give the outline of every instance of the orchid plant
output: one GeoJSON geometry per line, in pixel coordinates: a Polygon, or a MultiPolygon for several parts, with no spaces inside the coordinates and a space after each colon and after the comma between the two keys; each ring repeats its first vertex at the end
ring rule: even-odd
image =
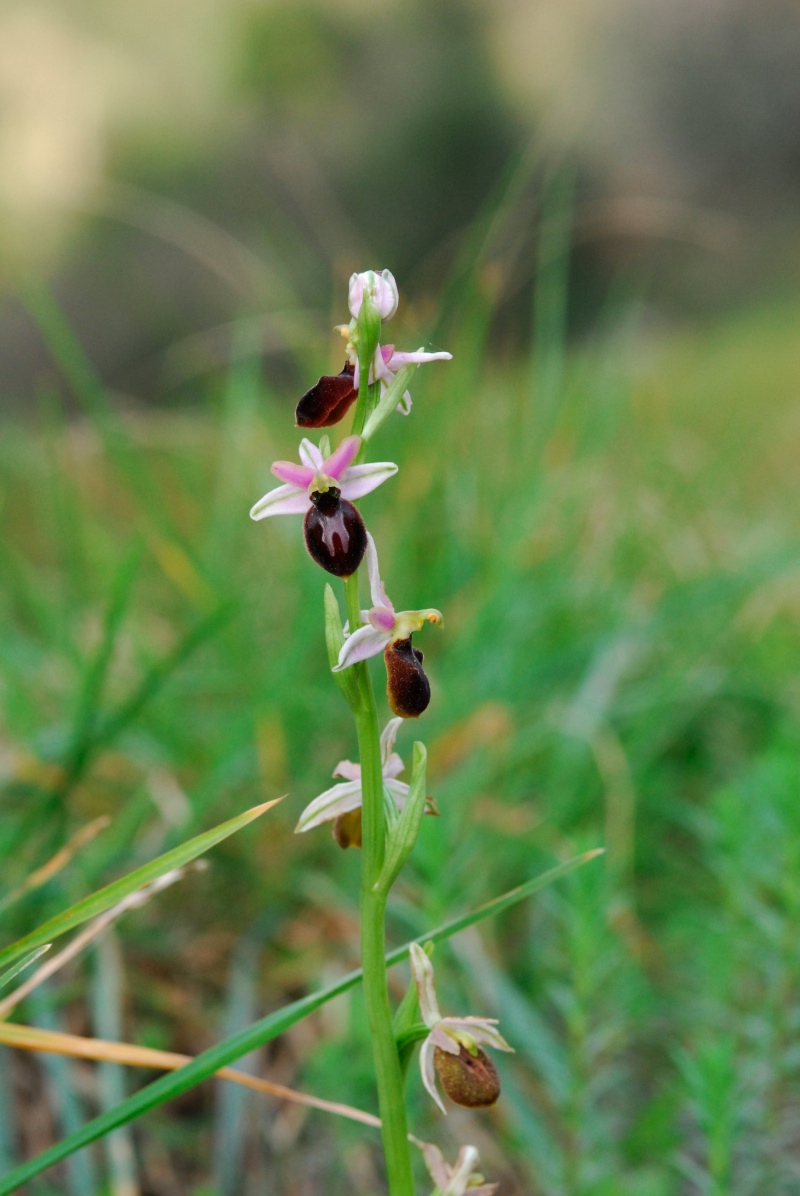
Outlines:
{"type": "Polygon", "coordinates": [[[420,364],[451,359],[449,352],[400,352],[391,344],[381,344],[382,325],[396,314],[400,296],[393,276],[387,270],[352,274],[347,297],[352,320],[342,328],[347,341],[346,362],[340,375],[322,377],[298,402],[295,422],[304,429],[333,427],[353,410],[352,430],[333,451],[326,432],[318,444],[302,439],[298,462],[276,461],[271,470],[281,484],[258,501],[250,512],[254,521],[277,515],[302,515],[305,544],[314,562],[344,582],[346,621],[331,586],[325,588],[325,635],[330,669],[354,716],[360,759],[339,761],[332,775],[340,780],[318,796],[302,811],[296,830],[302,834],[330,821],[339,845],[361,847],[361,948],[366,1011],[373,1052],[390,1196],[414,1196],[410,1143],[421,1148],[438,1196],[490,1196],[496,1189],[474,1171],[479,1157],[474,1147],[464,1146],[452,1168],[437,1147],[410,1136],[407,1127],[404,1090],[408,1053],[419,1040],[423,1083],[441,1110],[446,1110],[436,1085],[436,1072],[447,1096],[474,1109],[494,1103],[499,1094],[498,1074],[481,1044],[510,1051],[492,1019],[442,1017],[436,1000],[430,956],[416,944],[411,947],[412,984],[393,1020],[386,977],[385,912],[389,892],[414,847],[424,812],[437,812],[426,792],[426,753],[423,743],[414,744],[410,781],[398,780],[405,764],[393,748],[405,719],[419,718],[430,704],[431,690],[420,651],[411,640],[426,624],[443,625],[438,609],[396,610],[380,575],[377,549],[356,503],[398,473],[394,462],[367,460],[371,440],[395,411],[410,413],[409,381],[420,364]],[[383,654],[386,670],[388,704],[393,715],[381,732],[368,659],[383,654]],[[371,604],[361,607],[359,569],[366,558],[371,604]],[[419,1009],[423,1024],[406,1025],[408,1011],[419,1009]]]}

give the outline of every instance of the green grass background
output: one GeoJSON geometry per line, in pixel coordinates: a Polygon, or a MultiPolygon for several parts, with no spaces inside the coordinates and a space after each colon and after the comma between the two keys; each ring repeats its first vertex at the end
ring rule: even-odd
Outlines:
{"type": "MultiPolygon", "coordinates": [[[[493,1112],[440,1117],[411,1072],[412,1128],[454,1154],[459,1141],[474,1141],[504,1196],[659,1196],[798,1193],[800,857],[798,754],[800,563],[795,479],[800,439],[798,305],[775,302],[685,330],[648,334],[632,301],[617,301],[584,346],[564,351],[559,276],[540,278],[538,338],[530,361],[505,363],[493,346],[491,274],[474,270],[435,335],[455,359],[418,375],[411,419],[393,418],[373,445],[401,471],[361,506],[379,545],[386,589],[401,608],[438,605],[446,623],[419,636],[434,689],[429,713],[398,737],[406,760],[414,737],[425,738],[439,819],[429,818],[389,908],[392,944],[505,889],[575,851],[604,844],[608,854],[509,914],[436,950],[444,1010],[497,1015],[517,1055],[500,1060],[505,1093],[493,1112]]],[[[190,410],[120,410],[102,390],[50,298],[33,294],[28,305],[80,408],[68,416],[54,391],[0,433],[0,720],[2,893],[10,893],[81,825],[104,813],[112,824],[55,879],[2,911],[4,942],[165,849],[257,802],[289,792],[283,805],[213,851],[208,866],[121,923],[111,949],[91,953],[21,1011],[26,1021],[193,1052],[349,968],[357,959],[358,854],[340,852],[325,830],[294,838],[296,816],[356,746],[347,710],[327,671],[322,625],[323,576],[304,553],[299,518],[250,523],[247,509],[270,486],[269,463],[295,455],[294,395],[265,387],[257,362],[245,357],[190,410]]],[[[369,1131],[208,1085],[141,1121],[128,1163],[95,1151],[30,1185],[33,1193],[124,1193],[124,1177],[144,1193],[331,1195],[380,1191],[377,1137],[369,1131]]],[[[37,1151],[146,1077],[9,1057],[0,1065],[1,1169],[37,1151]]],[[[254,1062],[267,1075],[323,1096],[374,1107],[363,1015],[356,995],[302,1024],[254,1062]]],[[[324,345],[309,347],[308,380],[329,364],[324,345]]]]}

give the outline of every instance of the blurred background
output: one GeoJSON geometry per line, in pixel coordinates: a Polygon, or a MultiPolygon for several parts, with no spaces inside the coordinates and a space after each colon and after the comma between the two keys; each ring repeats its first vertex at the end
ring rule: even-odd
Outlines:
{"type": "MultiPolygon", "coordinates": [[[[252,525],[246,511],[269,486],[271,460],[295,456],[294,403],[321,372],[339,371],[347,278],[354,269],[392,269],[403,300],[390,332],[400,348],[450,349],[455,360],[417,375],[412,418],[388,423],[375,450],[400,463],[399,477],[368,500],[388,590],[402,605],[442,607],[446,631],[425,636],[435,699],[421,726],[402,729],[397,749],[408,760],[415,734],[426,738],[437,805],[389,912],[395,944],[583,849],[605,844],[607,855],[511,913],[436,950],[446,1009],[496,1015],[518,1054],[502,1061],[505,1096],[493,1112],[439,1117],[411,1076],[412,1125],[451,1154],[473,1140],[503,1196],[791,1196],[800,1191],[799,759],[800,523],[795,499],[800,422],[800,14],[793,0],[162,0],[137,4],[6,0],[0,12],[0,800],[3,938],[14,938],[88,892],[251,804],[289,791],[285,804],[226,844],[21,1007],[22,1021],[192,1053],[352,967],[358,956],[356,852],[341,853],[324,829],[295,840],[296,816],[355,748],[347,711],[327,675],[321,626],[322,584],[292,519],[252,525]],[[35,882],[25,880],[90,824],[98,830],[35,882]]],[[[323,1115],[206,1085],[134,1125],[121,1152],[88,1151],[29,1187],[34,1194],[342,1196],[383,1190],[375,1135],[323,1115]]],[[[5,1050],[0,1061],[0,1167],[33,1155],[147,1078],[5,1050]]],[[[261,1074],[335,1100],[375,1105],[358,995],[301,1024],[249,1064],[261,1074]]]]}

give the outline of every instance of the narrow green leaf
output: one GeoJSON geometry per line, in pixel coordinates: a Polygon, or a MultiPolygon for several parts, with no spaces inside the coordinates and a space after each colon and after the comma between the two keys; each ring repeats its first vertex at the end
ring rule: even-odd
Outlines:
{"type": "MultiPolygon", "coordinates": [[[[338,663],[338,659],[344,640],[344,635],[338,601],[330,584],[326,583],[324,594],[324,612],[326,645],[330,669],[338,663]]],[[[354,669],[347,669],[332,674],[351,709],[356,710],[360,704],[358,685],[354,669]]]]}
{"type": "MultiPolygon", "coordinates": [[[[326,988],[299,1000],[271,1014],[208,1050],[180,1069],[156,1080],[114,1109],[96,1118],[35,1158],[16,1168],[0,1180],[0,1196],[6,1196],[51,1166],[120,1126],[177,1097],[211,1076],[218,1070],[274,1039],[330,1000],[356,986],[363,976],[360,969],[350,973],[326,988]]],[[[466,928],[511,906],[560,879],[602,853],[601,848],[583,854],[536,877],[505,894],[413,940],[422,943],[441,941],[466,928]]],[[[391,966],[408,957],[410,942],[386,955],[387,966],[391,966]]]]}
{"type": "Polygon", "coordinates": [[[154,860],[84,899],[50,920],[0,952],[0,966],[10,963],[31,950],[51,941],[73,928],[109,909],[131,893],[154,881],[166,873],[182,866],[199,856],[258,817],[281,800],[280,798],[252,808],[160,856],[154,860]]]}
{"type": "Polygon", "coordinates": [[[374,887],[376,892],[387,894],[414,847],[425,808],[426,796],[426,772],[427,754],[425,746],[420,742],[414,742],[412,772],[409,792],[402,812],[394,824],[389,830],[386,854],[380,875],[374,887]]]}
{"type": "Polygon", "coordinates": [[[47,943],[33,950],[4,973],[0,975],[0,989],[6,986],[15,977],[29,966],[50,948],[51,944],[47,943]]]}

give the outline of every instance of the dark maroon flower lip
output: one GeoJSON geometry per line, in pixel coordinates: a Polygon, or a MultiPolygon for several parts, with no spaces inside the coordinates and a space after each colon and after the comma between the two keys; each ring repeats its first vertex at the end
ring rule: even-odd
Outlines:
{"type": "Polygon", "coordinates": [[[360,565],[367,547],[367,532],[360,513],[353,504],[341,497],[340,489],[330,486],[325,492],[312,492],[310,496],[311,504],[304,518],[304,535],[307,549],[313,560],[329,573],[346,579],[354,573],[360,565]]]}
{"type": "Polygon", "coordinates": [[[347,361],[342,372],[335,376],[322,376],[315,385],[308,390],[298,402],[296,410],[296,425],[305,428],[315,428],[330,427],[341,421],[357,397],[358,392],[354,384],[354,366],[347,361]]]}

